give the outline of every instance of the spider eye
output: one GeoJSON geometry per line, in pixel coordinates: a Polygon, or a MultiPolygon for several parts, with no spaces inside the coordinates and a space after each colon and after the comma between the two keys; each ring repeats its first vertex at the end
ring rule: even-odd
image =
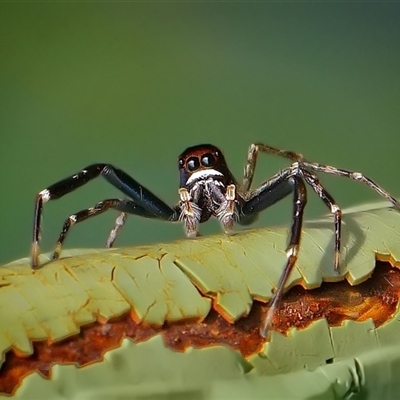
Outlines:
{"type": "Polygon", "coordinates": [[[179,167],[183,167],[184,165],[184,161],[181,157],[181,159],[179,159],[179,167]]]}
{"type": "Polygon", "coordinates": [[[198,169],[200,165],[197,157],[192,157],[188,159],[187,163],[187,167],[189,171],[194,171],[198,169]]]}
{"type": "Polygon", "coordinates": [[[210,167],[214,165],[215,163],[215,158],[212,153],[208,153],[204,155],[203,155],[201,159],[201,161],[202,165],[206,167],[210,167]]]}

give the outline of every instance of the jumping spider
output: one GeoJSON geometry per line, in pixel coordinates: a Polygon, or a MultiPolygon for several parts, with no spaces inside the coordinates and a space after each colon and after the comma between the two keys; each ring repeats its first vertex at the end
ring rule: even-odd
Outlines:
{"type": "Polygon", "coordinates": [[[288,246],[286,250],[287,262],[279,281],[276,291],[270,301],[270,307],[260,330],[261,336],[266,337],[271,326],[274,313],[282,298],[284,286],[295,264],[299,250],[304,210],[307,201],[306,184],[310,185],[333,214],[334,232],[334,267],[338,271],[341,239],[341,210],[332,197],[320,182],[314,172],[321,172],[349,178],[364,183],[390,201],[400,211],[400,203],[386,191],[363,174],[307,161],[301,154],[278,149],[262,144],[252,144],[249,149],[242,184],[239,186],[229,169],[222,152],[210,143],[187,148],[179,157],[180,184],[179,193],[179,202],[175,207],[171,207],[123,171],[109,164],[93,164],[83,169],[78,173],[58,182],[43,190],[36,197],[32,253],[32,267],[36,268],[39,263],[39,236],[43,203],[63,196],[101,175],[110,183],[122,192],[128,199],[109,199],[101,201],[94,206],[72,215],[66,220],[58,240],[53,259],[59,258],[62,245],[71,226],[113,208],[121,212],[109,237],[106,246],[111,248],[128,214],[174,222],[179,221],[183,223],[186,235],[191,238],[198,235],[198,224],[207,221],[212,215],[218,219],[226,233],[231,233],[235,222],[245,226],[252,223],[260,212],[293,192],[293,206],[292,223],[288,246]],[[257,188],[251,189],[259,151],[282,156],[292,161],[291,165],[265,181],[257,188]]]}

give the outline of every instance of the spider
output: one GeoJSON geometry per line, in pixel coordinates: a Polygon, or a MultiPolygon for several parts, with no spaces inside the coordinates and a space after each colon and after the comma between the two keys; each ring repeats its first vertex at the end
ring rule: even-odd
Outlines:
{"type": "Polygon", "coordinates": [[[44,203],[61,197],[101,175],[110,183],[122,192],[128,199],[106,199],[89,208],[72,215],[65,221],[54,252],[53,259],[59,259],[62,245],[71,226],[111,209],[117,210],[121,212],[105,246],[111,248],[128,214],[173,222],[182,221],[186,237],[192,238],[198,236],[198,225],[213,216],[219,220],[225,233],[232,234],[235,221],[244,226],[254,222],[260,212],[293,192],[293,205],[292,222],[288,246],[286,250],[287,261],[275,292],[272,296],[269,309],[260,329],[260,334],[265,338],[272,327],[273,315],[282,298],[286,281],[296,262],[299,250],[304,210],[307,202],[306,183],[312,188],[333,214],[334,234],[334,269],[339,270],[341,234],[341,210],[332,197],[320,182],[315,172],[321,172],[345,177],[364,183],[391,202],[400,211],[400,203],[386,191],[367,177],[360,173],[308,161],[300,154],[293,152],[274,148],[264,144],[252,144],[249,149],[242,183],[240,187],[228,167],[223,154],[216,146],[205,144],[187,148],[179,157],[180,186],[178,190],[179,202],[176,206],[171,207],[134,179],[123,171],[109,164],[93,164],[83,169],[78,173],[56,183],[41,191],[36,198],[33,234],[32,257],[32,269],[39,266],[39,241],[41,216],[44,203]],[[292,164],[262,183],[258,188],[251,188],[259,152],[277,155],[291,160],[292,164]]]}

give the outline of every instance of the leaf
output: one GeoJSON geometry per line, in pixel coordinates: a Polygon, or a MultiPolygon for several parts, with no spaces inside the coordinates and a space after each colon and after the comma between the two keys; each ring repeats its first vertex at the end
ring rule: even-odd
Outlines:
{"type": "MultiPolygon", "coordinates": [[[[347,321],[340,326],[330,327],[326,319],[316,320],[307,329],[289,330],[287,336],[272,331],[271,341],[263,345],[261,338],[254,339],[255,349],[240,356],[235,351],[217,346],[178,354],[162,348],[158,340],[160,332],[167,341],[166,328],[179,329],[175,322],[194,321],[190,328],[194,332],[205,324],[198,323],[213,315],[219,321],[222,315],[233,335],[247,315],[252,318],[259,306],[255,301],[268,301],[277,283],[286,260],[285,251],[288,233],[288,227],[275,227],[240,232],[233,236],[219,235],[171,243],[120,249],[63,252],[60,260],[46,264],[34,271],[30,268],[29,259],[19,260],[0,268],[0,345],[5,361],[3,371],[18,363],[24,367],[29,363],[17,355],[28,356],[33,353],[32,341],[36,341],[35,352],[49,351],[47,340],[54,342],[68,338],[70,348],[79,341],[71,336],[81,332],[82,337],[89,334],[89,328],[81,328],[88,324],[97,329],[95,338],[107,328],[116,332],[116,326],[107,321],[120,317],[126,332],[111,346],[120,348],[103,354],[109,347],[97,352],[98,359],[121,360],[127,369],[144,371],[139,380],[140,384],[158,379],[152,373],[159,360],[149,357],[149,362],[144,361],[145,354],[159,354],[164,363],[174,365],[174,372],[162,368],[155,372],[169,376],[169,391],[178,390],[176,376],[183,373],[192,384],[185,385],[185,390],[204,393],[204,382],[211,382],[217,394],[222,379],[236,379],[234,386],[240,393],[245,378],[258,383],[250,392],[258,395],[255,387],[277,394],[280,389],[267,377],[272,374],[290,372],[286,379],[295,382],[307,381],[303,369],[328,377],[320,388],[304,387],[304,397],[336,390],[342,390],[354,380],[357,369],[352,357],[369,352],[376,356],[375,350],[394,345],[399,333],[397,317],[377,328],[371,319],[360,322],[347,321]],[[123,336],[134,337],[143,326],[148,330],[143,343],[136,344],[123,336]],[[341,360],[349,360],[344,363],[342,387],[330,376],[337,373],[341,360]],[[219,373],[209,375],[209,367],[219,362],[219,373]],[[127,325],[136,333],[127,334],[127,325]],[[12,347],[17,357],[8,352],[12,347]],[[327,359],[334,364],[324,365],[327,359]]],[[[374,204],[345,211],[343,229],[341,269],[338,275],[333,268],[333,222],[330,216],[305,223],[298,263],[288,281],[287,288],[299,284],[308,289],[319,287],[323,283],[347,279],[350,284],[358,284],[372,275],[376,260],[391,261],[394,266],[400,258],[399,239],[400,213],[391,208],[374,204]]],[[[95,376],[99,390],[107,385],[131,385],[128,393],[145,394],[127,375],[115,373],[111,363],[98,362],[87,366],[84,361],[76,361],[82,368],[57,366],[60,372],[44,383],[37,373],[25,379],[19,393],[31,393],[33,387],[54,391],[74,376],[80,378],[75,390],[93,389],[89,376],[95,376]],[[113,376],[114,382],[104,376],[113,376]]],[[[396,357],[388,357],[383,363],[399,362],[396,357]]],[[[223,322],[219,322],[217,338],[222,335],[223,322]]],[[[289,386],[285,384],[283,394],[289,395],[289,386]]],[[[248,333],[247,338],[258,336],[252,328],[252,336],[248,333]]],[[[84,348],[96,341],[92,338],[84,348]]],[[[381,362],[373,358],[375,367],[381,362]]]]}

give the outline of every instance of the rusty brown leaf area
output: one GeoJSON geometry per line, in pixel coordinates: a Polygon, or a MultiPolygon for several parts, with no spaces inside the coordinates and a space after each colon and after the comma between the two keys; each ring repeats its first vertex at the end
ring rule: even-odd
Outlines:
{"type": "MultiPolygon", "coordinates": [[[[261,350],[264,341],[259,334],[260,324],[268,310],[268,305],[255,301],[249,315],[232,324],[228,322],[213,309],[204,321],[188,321],[171,324],[166,324],[162,327],[153,327],[135,322],[135,317],[131,312],[119,318],[103,323],[97,322],[89,326],[82,327],[79,335],[54,343],[43,341],[33,343],[34,353],[26,357],[11,350],[7,352],[5,359],[0,371],[0,394],[12,394],[25,376],[36,371],[46,378],[51,378],[51,367],[55,364],[76,364],[79,368],[102,360],[105,352],[119,346],[123,338],[129,338],[136,342],[145,341],[158,333],[162,334],[166,346],[175,350],[183,351],[189,347],[201,348],[221,344],[228,346],[239,351],[247,357],[261,350]]],[[[293,288],[287,293],[281,306],[275,315],[273,323],[276,331],[286,334],[291,327],[303,329],[319,318],[326,318],[330,326],[339,326],[344,320],[363,321],[371,317],[377,327],[388,321],[395,312],[400,294],[400,271],[386,262],[378,262],[374,273],[370,279],[356,286],[351,286],[345,281],[334,283],[323,283],[321,287],[313,290],[306,290],[298,286],[293,288]]]]}

